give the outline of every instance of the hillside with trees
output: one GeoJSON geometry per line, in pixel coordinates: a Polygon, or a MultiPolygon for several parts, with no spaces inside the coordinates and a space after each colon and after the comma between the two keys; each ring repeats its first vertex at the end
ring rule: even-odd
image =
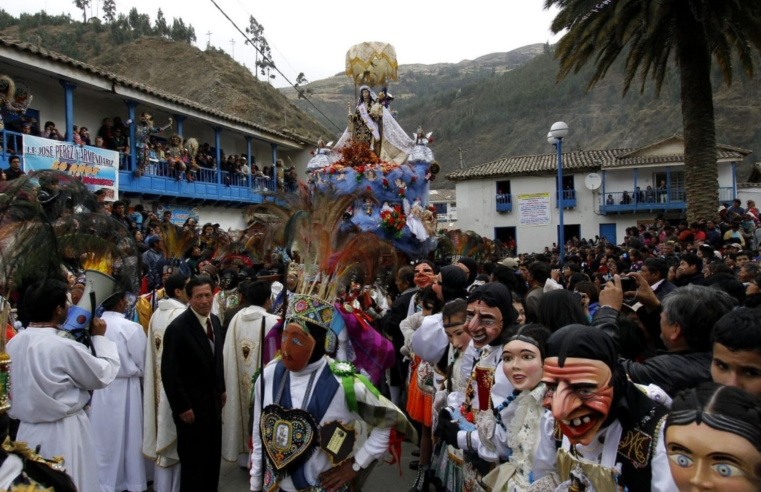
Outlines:
{"type": "MultiPolygon", "coordinates": [[[[623,76],[621,67],[617,66],[591,91],[586,91],[592,70],[590,66],[556,84],[557,65],[551,48],[547,47],[546,51],[518,68],[502,75],[489,76],[456,89],[439,93],[430,98],[419,98],[400,112],[398,119],[405,128],[414,128],[421,124],[427,131],[433,131],[436,139],[433,149],[445,173],[459,168],[459,148],[463,151],[465,167],[482,164],[501,157],[530,154],[552,153],[553,149],[547,142],[546,136],[553,122],[564,121],[571,127],[563,149],[570,150],[634,147],[647,144],[674,134],[682,134],[682,118],[680,108],[680,84],[678,74],[670,73],[666,76],[659,98],[649,87],[641,94],[635,89],[622,98],[623,76]]],[[[723,85],[720,71],[714,70],[714,100],[718,141],[755,151],[738,170],[739,180],[745,179],[761,150],[761,79],[750,80],[738,73],[731,88],[723,85]]],[[[453,187],[454,183],[436,180],[436,186],[453,187]]]]}
{"type": "Polygon", "coordinates": [[[278,131],[285,131],[314,139],[329,133],[321,124],[295,106],[265,80],[260,81],[250,69],[238,63],[222,50],[210,45],[203,51],[192,45],[197,40],[194,27],[180,18],[167,19],[160,8],[154,18],[133,8],[126,14],[116,12],[113,0],[105,0],[102,18],[88,18],[86,24],[67,15],[50,15],[44,12],[33,14],[22,14],[17,18],[0,9],[0,36],[28,42],[113,72],[157,88],[240,117],[278,131]]]}

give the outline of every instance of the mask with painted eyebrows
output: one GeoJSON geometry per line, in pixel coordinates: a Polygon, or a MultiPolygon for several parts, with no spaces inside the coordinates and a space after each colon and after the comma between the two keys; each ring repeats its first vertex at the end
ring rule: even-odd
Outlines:
{"type": "Polygon", "coordinates": [[[609,366],[598,360],[567,357],[561,367],[557,356],[545,359],[543,382],[549,387],[544,402],[544,407],[551,410],[563,433],[573,445],[580,444],[586,445],[590,443],[608,416],[613,401],[614,391],[611,383],[613,375],[609,366]]]}

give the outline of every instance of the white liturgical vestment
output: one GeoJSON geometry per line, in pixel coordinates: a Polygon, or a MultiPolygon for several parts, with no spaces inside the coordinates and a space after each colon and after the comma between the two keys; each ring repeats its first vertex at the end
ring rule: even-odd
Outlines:
{"type": "Polygon", "coordinates": [[[103,312],[102,319],[106,322],[107,328],[105,336],[116,344],[120,360],[120,367],[116,379],[105,388],[94,392],[89,413],[92,426],[102,492],[140,491],[147,490],[145,462],[142,453],[143,411],[141,380],[144,368],[146,347],[146,336],[141,325],[125,319],[123,313],[103,312]]]}
{"type": "Polygon", "coordinates": [[[158,301],[158,308],[151,317],[148,330],[144,379],[143,455],[155,461],[153,489],[157,492],[179,492],[180,468],[177,450],[177,434],[170,407],[161,380],[161,364],[163,349],[163,339],[166,328],[178,316],[186,310],[186,305],[172,297],[158,301]]]}
{"type": "Polygon", "coordinates": [[[120,363],[116,344],[103,336],[94,336],[91,341],[98,357],[93,356],[86,346],[73,340],[59,336],[57,327],[33,327],[20,332],[7,344],[7,351],[12,360],[11,382],[12,386],[12,408],[8,411],[11,417],[21,421],[16,440],[26,442],[31,450],[40,445],[40,456],[49,459],[63,455],[67,472],[72,478],[79,492],[100,492],[99,482],[90,421],[83,409],[90,399],[89,390],[98,390],[104,388],[116,378],[120,363]]]}

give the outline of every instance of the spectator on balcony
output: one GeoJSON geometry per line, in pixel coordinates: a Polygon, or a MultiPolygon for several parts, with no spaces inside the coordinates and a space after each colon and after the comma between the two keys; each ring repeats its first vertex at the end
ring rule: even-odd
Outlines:
{"type": "Polygon", "coordinates": [[[63,136],[59,132],[56,127],[55,122],[49,121],[44,124],[44,129],[39,136],[45,138],[62,141],[64,140],[63,136]]]}
{"type": "Polygon", "coordinates": [[[620,204],[624,205],[628,205],[631,204],[631,197],[626,190],[625,192],[624,190],[620,204]]]}
{"type": "Polygon", "coordinates": [[[655,201],[655,194],[651,186],[647,186],[645,193],[645,202],[648,203],[654,203],[655,201]]]}
{"type": "Polygon", "coordinates": [[[744,216],[745,212],[741,205],[742,205],[741,200],[737,199],[733,200],[733,206],[729,208],[727,210],[728,215],[733,221],[736,215],[742,218],[744,216]]]}
{"type": "Polygon", "coordinates": [[[250,177],[251,171],[251,170],[246,161],[246,159],[241,159],[240,174],[242,175],[243,183],[244,185],[248,185],[249,175],[250,177]]]}
{"type": "Polygon", "coordinates": [[[101,136],[97,136],[95,139],[95,145],[93,145],[97,148],[103,149],[107,148],[105,146],[104,140],[101,136]]]}
{"type": "Polygon", "coordinates": [[[102,125],[98,131],[97,136],[101,137],[104,142],[108,142],[112,138],[113,134],[113,126],[112,122],[110,118],[103,118],[102,125]]]}
{"type": "Polygon", "coordinates": [[[636,188],[635,197],[636,198],[635,203],[644,203],[645,201],[645,197],[644,192],[641,191],[641,187],[637,186],[636,188]]]}
{"type": "Polygon", "coordinates": [[[668,188],[665,180],[661,180],[661,181],[657,189],[658,199],[659,203],[666,203],[667,201],[668,188]]]}
{"type": "Polygon", "coordinates": [[[13,155],[9,157],[9,167],[6,171],[5,169],[6,181],[12,181],[26,174],[22,169],[21,171],[20,162],[20,157],[17,155],[13,155]]]}
{"type": "Polygon", "coordinates": [[[609,194],[606,200],[606,205],[614,205],[615,203],[613,196],[614,195],[609,194]]]}
{"type": "Polygon", "coordinates": [[[113,136],[107,144],[108,149],[127,154],[129,153],[129,145],[128,138],[123,135],[123,129],[120,127],[115,127],[113,131],[113,136]]]}
{"type": "MultiPolygon", "coordinates": [[[[7,134],[7,151],[13,153],[22,153],[23,148],[22,137],[15,135],[7,134]]],[[[25,135],[31,135],[31,124],[27,122],[23,122],[20,126],[13,126],[12,128],[16,130],[25,135]]],[[[2,151],[2,136],[0,133],[0,151],[2,151]]],[[[12,130],[9,127],[8,130],[12,130]]],[[[2,121],[1,116],[0,121],[2,121]]]]}
{"type": "Polygon", "coordinates": [[[81,127],[79,131],[80,138],[82,141],[84,146],[85,145],[89,146],[91,145],[91,141],[89,131],[87,127],[81,127]]]}
{"type": "Polygon", "coordinates": [[[72,140],[74,144],[79,145],[84,145],[83,140],[82,142],[81,136],[78,125],[73,125],[73,136],[72,140]]]}

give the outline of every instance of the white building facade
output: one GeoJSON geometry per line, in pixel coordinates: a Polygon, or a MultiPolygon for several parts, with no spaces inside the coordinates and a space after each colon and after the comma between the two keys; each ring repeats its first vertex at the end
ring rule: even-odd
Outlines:
{"type": "MultiPolygon", "coordinates": [[[[604,237],[611,243],[620,244],[625,236],[625,230],[642,222],[652,222],[656,215],[662,214],[668,219],[684,219],[686,210],[686,193],[684,181],[684,140],[677,135],[641,148],[573,152],[563,153],[563,195],[565,240],[604,237]]],[[[447,179],[455,181],[458,201],[458,228],[506,242],[513,238],[520,253],[540,252],[558,241],[559,222],[557,174],[557,154],[505,158],[448,174],[447,179]]],[[[735,169],[751,151],[719,144],[717,160],[721,203],[730,203],[738,194],[735,169]]]]}
{"type": "MultiPolygon", "coordinates": [[[[273,129],[252,122],[256,115],[244,119],[195,102],[30,44],[0,37],[0,73],[13,79],[17,87],[27,91],[34,97],[24,117],[3,112],[5,127],[0,136],[0,167],[8,168],[9,147],[20,149],[21,134],[10,130],[17,127],[15,118],[32,122],[35,133],[48,121],[54,122],[59,131],[70,139],[73,125],[88,127],[93,143],[104,118],[137,121],[143,111],[152,114],[154,126],[165,126],[172,117],[173,126],[157,138],[160,142],[174,133],[186,138],[195,137],[200,144],[209,143],[213,150],[220,149],[227,155],[247,155],[251,170],[256,164],[261,169],[282,159],[285,167],[295,166],[299,176],[303,176],[316,142],[283,129],[273,129]]],[[[222,229],[245,229],[246,225],[242,211],[248,205],[261,202],[263,195],[250,176],[246,178],[223,171],[203,169],[194,183],[146,171],[141,177],[134,174],[135,162],[129,155],[122,155],[118,183],[120,198],[128,200],[131,205],[141,204],[148,210],[164,207],[193,215],[202,223],[219,223],[222,229]]],[[[135,124],[125,127],[125,134],[131,138],[131,156],[135,155],[135,124]]],[[[24,153],[19,152],[23,167],[24,153]]],[[[276,184],[268,183],[269,188],[274,189],[276,184]]]]}

